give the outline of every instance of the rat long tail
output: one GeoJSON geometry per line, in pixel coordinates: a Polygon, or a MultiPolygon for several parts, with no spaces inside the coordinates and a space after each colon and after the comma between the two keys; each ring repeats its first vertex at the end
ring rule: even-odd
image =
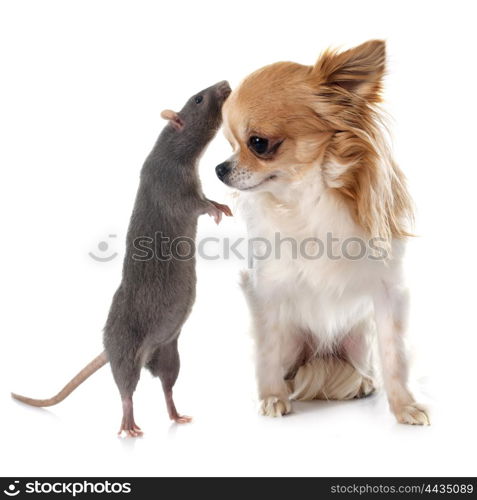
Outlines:
{"type": "Polygon", "coordinates": [[[15,399],[32,406],[41,407],[46,407],[56,405],[62,401],[82,383],[104,365],[107,364],[108,360],[106,353],[104,351],[94,359],[85,367],[69,382],[66,385],[58,394],[48,399],[34,399],[12,393],[11,396],[15,399]]]}

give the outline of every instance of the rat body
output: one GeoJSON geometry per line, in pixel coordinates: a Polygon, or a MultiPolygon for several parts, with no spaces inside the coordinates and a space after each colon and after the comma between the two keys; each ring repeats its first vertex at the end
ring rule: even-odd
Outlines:
{"type": "Polygon", "coordinates": [[[197,170],[199,158],[221,125],[221,106],[230,93],[228,82],[221,82],[193,96],[179,113],[167,110],[161,115],[171,121],[163,130],[142,168],[140,183],[127,235],[126,250],[121,283],[115,293],[104,330],[104,352],[79,373],[57,396],[47,400],[36,400],[13,394],[14,398],[36,406],[48,406],[58,403],[94,372],[109,361],[122,401],[123,415],[120,429],[132,437],[142,433],[134,421],[132,397],[139,379],[142,367],[148,368],[153,375],[160,377],[170,418],[179,423],[190,422],[190,417],[179,415],[173,402],[172,389],[179,373],[179,358],[177,343],[181,328],[189,315],[195,300],[196,279],[194,250],[191,246],[195,240],[198,216],[207,213],[220,223],[222,213],[232,215],[228,207],[209,200],[203,195],[197,170]]]}

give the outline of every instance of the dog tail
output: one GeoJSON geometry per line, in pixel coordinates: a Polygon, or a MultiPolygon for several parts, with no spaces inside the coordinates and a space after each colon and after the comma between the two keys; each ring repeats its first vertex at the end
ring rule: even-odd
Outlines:
{"type": "Polygon", "coordinates": [[[303,400],[311,400],[315,399],[330,400],[347,400],[366,396],[372,393],[375,389],[374,381],[370,378],[365,376],[361,373],[351,364],[348,361],[332,356],[321,358],[315,358],[303,365],[299,367],[293,379],[288,381],[289,387],[291,394],[290,399],[303,400]]]}
{"type": "Polygon", "coordinates": [[[69,382],[65,386],[58,394],[48,399],[35,399],[12,393],[11,396],[15,399],[29,405],[37,407],[47,407],[55,405],[61,402],[75,390],[78,386],[108,362],[107,354],[104,351],[94,359],[85,367],[69,382]]]}

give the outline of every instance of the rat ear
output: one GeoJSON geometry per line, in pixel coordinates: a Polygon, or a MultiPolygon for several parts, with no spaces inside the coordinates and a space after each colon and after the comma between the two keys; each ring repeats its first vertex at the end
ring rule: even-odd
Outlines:
{"type": "Polygon", "coordinates": [[[164,119],[168,120],[175,129],[179,131],[180,130],[184,127],[184,123],[183,121],[175,111],[169,110],[165,110],[161,112],[161,117],[164,119]]]}
{"type": "Polygon", "coordinates": [[[347,51],[339,53],[332,51],[325,52],[318,60],[313,69],[314,74],[319,77],[320,83],[330,86],[339,86],[350,92],[358,95],[372,102],[379,101],[381,86],[381,82],[385,69],[385,42],[381,40],[371,40],[347,51]]]}

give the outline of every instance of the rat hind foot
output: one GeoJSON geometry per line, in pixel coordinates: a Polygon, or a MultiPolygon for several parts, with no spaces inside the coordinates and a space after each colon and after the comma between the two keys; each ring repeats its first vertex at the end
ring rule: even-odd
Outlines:
{"type": "Polygon", "coordinates": [[[123,408],[123,415],[120,428],[118,435],[121,435],[124,431],[127,437],[137,437],[142,436],[143,432],[140,428],[135,422],[133,412],[133,405],[132,398],[124,398],[122,402],[123,408]]]}
{"type": "Polygon", "coordinates": [[[121,423],[121,427],[119,431],[118,430],[118,435],[121,436],[123,432],[125,433],[126,437],[139,437],[143,435],[143,431],[133,422],[132,426],[127,426],[121,423]]]}
{"type": "Polygon", "coordinates": [[[170,419],[177,423],[186,423],[191,422],[192,418],[188,416],[179,414],[176,409],[173,398],[173,393],[172,389],[177,378],[180,362],[177,347],[177,341],[178,333],[173,336],[174,340],[166,344],[161,345],[155,352],[146,365],[153,375],[160,378],[162,385],[168,413],[170,419]]]}
{"type": "Polygon", "coordinates": [[[175,416],[171,416],[171,420],[172,420],[177,423],[183,424],[184,423],[189,423],[192,421],[192,417],[191,416],[181,415],[177,414],[177,411],[175,416]]]}
{"type": "Polygon", "coordinates": [[[172,390],[165,391],[165,396],[167,407],[168,412],[170,419],[178,423],[188,423],[192,421],[192,417],[184,415],[180,415],[177,411],[174,403],[172,394],[172,390]]]}
{"type": "Polygon", "coordinates": [[[193,420],[191,416],[184,415],[180,415],[177,411],[174,405],[174,403],[172,403],[172,408],[169,407],[169,404],[168,406],[168,410],[170,419],[177,423],[183,424],[184,423],[189,423],[193,420]]]}

